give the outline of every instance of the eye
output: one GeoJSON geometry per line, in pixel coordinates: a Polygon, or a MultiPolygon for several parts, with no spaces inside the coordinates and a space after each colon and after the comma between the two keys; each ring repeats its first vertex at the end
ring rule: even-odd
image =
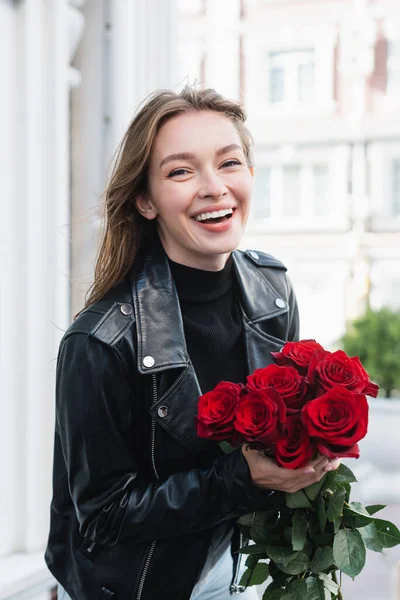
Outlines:
{"type": "Polygon", "coordinates": [[[224,162],[221,166],[224,167],[229,167],[243,164],[238,160],[236,159],[231,159],[229,160],[224,162]]]}
{"type": "Polygon", "coordinates": [[[181,168],[171,171],[168,175],[168,177],[171,178],[175,176],[177,176],[184,175],[188,173],[187,169],[181,168]]]}

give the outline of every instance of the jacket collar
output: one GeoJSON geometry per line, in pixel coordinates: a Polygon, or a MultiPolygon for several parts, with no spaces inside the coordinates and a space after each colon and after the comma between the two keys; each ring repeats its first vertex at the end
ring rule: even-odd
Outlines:
{"type": "MultiPolygon", "coordinates": [[[[141,264],[133,271],[132,293],[137,325],[137,369],[142,374],[152,374],[170,368],[186,367],[189,362],[179,301],[166,255],[161,243],[155,243],[147,253],[141,264]]],[[[233,251],[234,266],[241,292],[241,302],[247,323],[255,323],[278,315],[286,311],[275,304],[279,294],[273,286],[245,254],[240,251],[233,251]]]]}

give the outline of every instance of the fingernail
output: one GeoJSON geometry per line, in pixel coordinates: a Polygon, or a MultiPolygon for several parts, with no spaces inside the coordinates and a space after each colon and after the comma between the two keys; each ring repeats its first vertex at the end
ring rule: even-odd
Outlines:
{"type": "Polygon", "coordinates": [[[311,474],[315,473],[315,471],[313,467],[308,467],[304,469],[304,474],[311,474]]]}
{"type": "Polygon", "coordinates": [[[326,471],[330,471],[334,469],[333,468],[331,465],[327,465],[324,470],[326,471]]]}

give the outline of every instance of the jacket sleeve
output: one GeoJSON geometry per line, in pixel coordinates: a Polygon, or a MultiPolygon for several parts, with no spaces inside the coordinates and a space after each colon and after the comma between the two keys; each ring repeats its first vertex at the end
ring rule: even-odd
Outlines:
{"type": "Polygon", "coordinates": [[[63,339],[60,349],[57,367],[56,400],[56,421],[67,471],[69,488],[82,535],[98,543],[112,545],[122,537],[130,537],[140,541],[171,537],[200,530],[251,511],[267,507],[273,492],[259,489],[252,483],[248,467],[240,449],[217,458],[208,469],[199,469],[173,474],[163,481],[147,482],[142,479],[135,458],[124,441],[132,426],[129,415],[132,398],[132,388],[121,358],[115,349],[91,338],[86,334],[76,332],[63,339]]]}
{"type": "Polygon", "coordinates": [[[300,323],[298,306],[296,296],[290,279],[286,274],[286,280],[288,288],[288,303],[289,307],[288,326],[288,331],[287,340],[295,342],[295,341],[299,341],[300,331],[300,323]]]}

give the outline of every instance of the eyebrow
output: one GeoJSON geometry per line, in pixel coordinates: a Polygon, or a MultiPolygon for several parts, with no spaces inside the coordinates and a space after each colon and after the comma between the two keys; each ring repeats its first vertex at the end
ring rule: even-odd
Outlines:
{"type": "MultiPolygon", "coordinates": [[[[161,161],[160,166],[161,167],[166,163],[175,160],[191,160],[195,159],[195,154],[186,152],[178,153],[169,155],[161,161]]],[[[216,156],[220,156],[229,152],[233,150],[239,150],[244,151],[240,145],[233,143],[217,150],[216,156]]]]}

